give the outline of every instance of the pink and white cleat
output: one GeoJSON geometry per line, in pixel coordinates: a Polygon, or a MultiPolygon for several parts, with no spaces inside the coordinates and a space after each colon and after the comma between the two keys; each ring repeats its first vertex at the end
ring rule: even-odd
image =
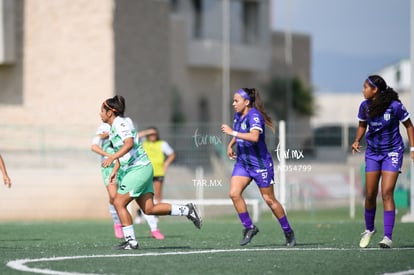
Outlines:
{"type": "Polygon", "coordinates": [[[123,239],[124,237],[123,231],[122,229],[122,225],[120,224],[114,224],[114,233],[116,238],[123,239]]]}
{"type": "Polygon", "coordinates": [[[151,232],[152,239],[153,238],[154,238],[158,240],[163,240],[165,238],[163,234],[161,233],[159,229],[157,229],[151,232]]]}

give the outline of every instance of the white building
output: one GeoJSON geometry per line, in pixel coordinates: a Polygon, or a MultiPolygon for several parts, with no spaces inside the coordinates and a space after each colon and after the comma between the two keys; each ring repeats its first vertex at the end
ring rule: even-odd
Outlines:
{"type": "MultiPolygon", "coordinates": [[[[354,140],[358,123],[357,115],[359,106],[364,99],[361,87],[361,91],[357,91],[348,93],[321,93],[315,95],[316,113],[311,119],[311,126],[313,130],[313,144],[316,149],[320,147],[342,147],[342,151],[345,153],[349,151],[350,145],[354,140]]],[[[375,73],[383,77],[389,86],[398,92],[400,99],[414,117],[414,110],[411,109],[410,76],[410,60],[404,59],[395,64],[386,67],[375,73]]],[[[400,128],[405,141],[407,138],[404,127],[401,123],[400,128]]]]}
{"type": "Polygon", "coordinates": [[[400,93],[408,92],[410,88],[411,78],[411,69],[410,71],[411,65],[409,59],[403,59],[397,63],[386,67],[379,71],[377,74],[381,75],[386,81],[389,86],[393,88],[400,93]]]}
{"type": "MultiPolygon", "coordinates": [[[[357,114],[360,103],[364,100],[362,91],[346,93],[323,93],[315,95],[316,109],[316,115],[311,120],[311,124],[313,128],[331,125],[339,125],[337,124],[353,126],[357,124],[357,114]]],[[[395,89],[399,94],[400,98],[405,106],[410,110],[410,85],[411,81],[410,76],[411,72],[409,59],[403,59],[397,63],[386,67],[375,73],[383,77],[389,86],[395,89]]],[[[413,109],[410,113],[414,113],[413,109]]]]}

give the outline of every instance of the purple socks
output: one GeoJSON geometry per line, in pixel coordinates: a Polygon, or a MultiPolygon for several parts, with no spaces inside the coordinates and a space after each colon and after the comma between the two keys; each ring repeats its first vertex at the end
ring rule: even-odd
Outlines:
{"type": "MultiPolygon", "coordinates": [[[[245,213],[240,213],[238,214],[241,222],[245,228],[252,228],[253,226],[253,224],[251,220],[248,212],[243,212],[245,213]]],[[[286,216],[281,217],[283,218],[278,219],[278,220],[283,231],[287,233],[292,232],[290,225],[286,216]]]]}
{"type": "Polygon", "coordinates": [[[390,210],[392,211],[384,211],[384,236],[388,237],[391,241],[392,239],[392,234],[395,221],[395,210],[390,210]]]}
{"type": "Polygon", "coordinates": [[[241,222],[246,229],[254,227],[253,226],[253,224],[251,220],[248,212],[243,212],[245,213],[240,213],[238,214],[241,222]]]}
{"type": "Polygon", "coordinates": [[[279,221],[281,227],[283,230],[283,231],[287,233],[292,232],[292,230],[289,223],[287,218],[286,215],[281,218],[277,220],[279,221]]]}
{"type": "MultiPolygon", "coordinates": [[[[393,229],[395,222],[395,210],[390,210],[392,211],[384,211],[384,217],[383,215],[384,223],[384,236],[387,236],[391,241],[392,239],[392,235],[393,229]]],[[[365,209],[365,220],[366,230],[372,231],[374,230],[374,226],[375,218],[376,208],[372,208],[374,209],[365,209]]]]}
{"type": "Polygon", "coordinates": [[[374,208],[370,209],[366,209],[365,207],[365,214],[364,212],[365,222],[366,230],[373,231],[374,229],[374,225],[376,210],[375,206],[374,208]]]}

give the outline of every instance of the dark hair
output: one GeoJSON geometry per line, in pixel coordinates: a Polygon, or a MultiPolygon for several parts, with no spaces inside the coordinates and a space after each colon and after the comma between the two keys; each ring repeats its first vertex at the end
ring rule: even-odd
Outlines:
{"type": "Polygon", "coordinates": [[[116,95],[112,98],[110,98],[104,101],[103,106],[104,109],[106,110],[110,110],[114,112],[115,116],[124,116],[125,112],[125,101],[124,97],[119,95],[116,95]]]}
{"type": "Polygon", "coordinates": [[[366,82],[370,87],[378,89],[378,92],[374,98],[369,102],[368,115],[371,119],[372,118],[382,115],[393,101],[400,101],[398,94],[393,88],[389,87],[385,81],[381,76],[377,75],[371,75],[367,78],[366,82]]]}
{"type": "Polygon", "coordinates": [[[145,128],[148,130],[155,130],[156,132],[156,133],[155,136],[156,134],[156,139],[157,141],[160,140],[159,132],[157,128],[158,127],[152,126],[145,128]]]}
{"type": "Polygon", "coordinates": [[[250,98],[250,102],[249,107],[253,107],[257,109],[262,115],[264,117],[265,123],[265,124],[271,128],[274,133],[275,129],[273,122],[271,118],[266,112],[264,108],[263,103],[258,90],[255,88],[242,88],[247,94],[250,98]]]}

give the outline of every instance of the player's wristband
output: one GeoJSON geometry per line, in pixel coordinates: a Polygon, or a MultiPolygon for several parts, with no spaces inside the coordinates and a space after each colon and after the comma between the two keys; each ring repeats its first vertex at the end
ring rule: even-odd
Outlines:
{"type": "MultiPolygon", "coordinates": [[[[238,132],[233,130],[232,135],[232,136],[237,137],[238,133],[238,132]]],[[[414,148],[414,147],[413,146],[413,148],[414,148]]]]}
{"type": "Polygon", "coordinates": [[[414,147],[410,147],[410,152],[414,152],[414,147]]]}

